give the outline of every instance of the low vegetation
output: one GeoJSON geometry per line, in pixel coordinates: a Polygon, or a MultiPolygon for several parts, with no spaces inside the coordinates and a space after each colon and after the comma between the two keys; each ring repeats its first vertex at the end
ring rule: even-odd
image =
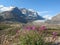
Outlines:
{"type": "Polygon", "coordinates": [[[10,25],[2,24],[0,24],[0,30],[4,30],[5,29],[10,28],[10,25]]]}
{"type": "Polygon", "coordinates": [[[3,30],[2,33],[2,35],[0,32],[1,36],[0,34],[0,44],[3,45],[51,45],[55,43],[56,37],[60,35],[59,29],[57,32],[55,29],[53,31],[52,27],[50,31],[49,27],[48,29],[47,26],[43,25],[42,26],[28,25],[16,24],[17,25],[13,24],[7,25],[9,24],[6,25],[2,24],[4,25],[0,24],[0,27],[2,27],[0,31],[3,30]],[[48,37],[51,37],[53,39],[47,40],[47,39],[48,37]],[[7,29],[7,31],[3,31],[6,29],[7,29]],[[9,29],[8,30],[8,28],[9,28],[9,29]],[[3,32],[4,32],[4,33],[3,34],[3,32]],[[47,38],[46,38],[46,37],[47,37],[47,38]]]}

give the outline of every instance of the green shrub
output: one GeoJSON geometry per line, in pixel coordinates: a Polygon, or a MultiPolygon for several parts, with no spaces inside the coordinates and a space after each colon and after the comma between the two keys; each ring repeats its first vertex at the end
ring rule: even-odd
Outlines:
{"type": "Polygon", "coordinates": [[[20,39],[20,45],[45,45],[43,38],[40,34],[41,33],[36,32],[38,31],[30,30],[31,31],[26,30],[24,32],[23,30],[20,34],[19,41],[20,39]]]}
{"type": "Polygon", "coordinates": [[[6,29],[10,27],[9,25],[0,25],[0,30],[2,30],[6,29]]]}

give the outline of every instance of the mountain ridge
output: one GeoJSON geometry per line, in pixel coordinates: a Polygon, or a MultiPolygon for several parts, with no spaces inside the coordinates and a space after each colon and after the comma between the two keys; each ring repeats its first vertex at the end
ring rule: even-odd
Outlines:
{"type": "Polygon", "coordinates": [[[20,8],[16,7],[14,8],[13,9],[9,11],[5,11],[1,13],[0,14],[0,22],[3,21],[1,22],[6,21],[10,21],[15,22],[13,21],[17,22],[21,22],[25,23],[30,22],[36,20],[43,20],[45,19],[37,14],[39,13],[30,11],[28,9],[24,8],[18,9],[20,8]]]}
{"type": "Polygon", "coordinates": [[[51,20],[47,20],[46,23],[55,24],[60,24],[60,13],[58,14],[54,16],[53,16],[51,20]]]}

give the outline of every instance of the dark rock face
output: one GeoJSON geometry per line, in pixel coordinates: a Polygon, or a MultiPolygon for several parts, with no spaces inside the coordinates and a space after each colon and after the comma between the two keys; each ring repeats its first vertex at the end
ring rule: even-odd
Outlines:
{"type": "Polygon", "coordinates": [[[5,11],[1,13],[0,14],[0,22],[3,21],[8,21],[17,22],[21,22],[25,23],[36,20],[43,20],[45,18],[43,18],[36,13],[38,12],[33,12],[28,10],[24,8],[19,9],[16,7],[14,8],[10,11],[5,11]]]}

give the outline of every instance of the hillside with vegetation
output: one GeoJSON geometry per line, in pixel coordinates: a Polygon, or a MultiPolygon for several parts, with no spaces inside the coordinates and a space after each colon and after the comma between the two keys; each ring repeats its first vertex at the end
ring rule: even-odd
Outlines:
{"type": "Polygon", "coordinates": [[[59,38],[60,40],[60,30],[59,32],[60,28],[60,25],[53,25],[49,24],[43,25],[36,25],[32,23],[29,23],[25,24],[21,23],[17,24],[19,23],[12,24],[8,24],[2,23],[4,24],[0,24],[0,45],[53,45],[57,42],[58,45],[59,41],[58,43],[57,40],[60,41],[59,38]],[[57,37],[58,37],[58,38],[57,39],[57,37]]]}

